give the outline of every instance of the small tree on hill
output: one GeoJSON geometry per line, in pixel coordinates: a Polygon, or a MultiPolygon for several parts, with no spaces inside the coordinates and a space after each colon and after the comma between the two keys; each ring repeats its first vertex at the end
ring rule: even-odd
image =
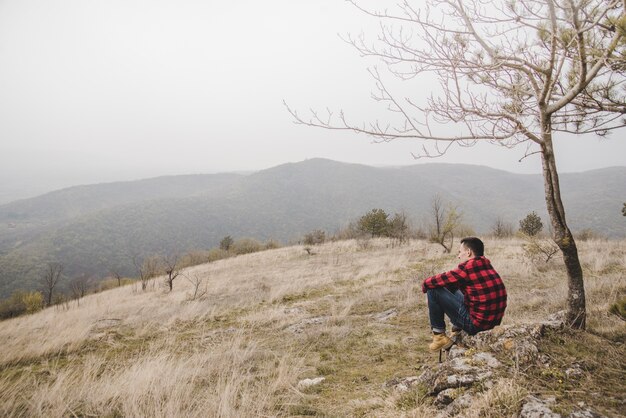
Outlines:
{"type": "Polygon", "coordinates": [[[72,298],[76,300],[78,305],[80,303],[80,299],[86,295],[89,286],[90,278],[86,274],[82,274],[76,277],[70,281],[70,289],[72,296],[72,298]]]}
{"type": "Polygon", "coordinates": [[[402,244],[408,241],[409,228],[406,215],[403,213],[395,213],[393,217],[388,224],[388,233],[389,237],[393,238],[395,244],[402,244]]]}
{"type": "Polygon", "coordinates": [[[145,291],[147,288],[148,280],[158,275],[159,270],[160,266],[160,258],[157,256],[151,256],[147,257],[140,261],[139,257],[133,257],[133,262],[137,270],[141,283],[142,290],[145,291]]]}
{"type": "Polygon", "coordinates": [[[625,216],[626,216],[626,203],[624,203],[622,210],[622,215],[625,216]]]}
{"type": "Polygon", "coordinates": [[[507,238],[512,236],[514,228],[512,224],[505,222],[502,218],[498,218],[494,224],[491,229],[492,235],[496,238],[507,238]]]}
{"type": "Polygon", "coordinates": [[[171,255],[162,259],[162,264],[163,264],[166,276],[166,283],[168,286],[170,293],[173,289],[173,282],[180,274],[181,269],[178,255],[171,255]]]}
{"type": "Polygon", "coordinates": [[[383,236],[387,234],[389,224],[388,223],[388,214],[384,210],[380,209],[372,209],[371,211],[361,217],[358,222],[358,228],[363,232],[371,234],[371,237],[383,236]]]}
{"type": "Polygon", "coordinates": [[[445,207],[440,195],[435,195],[431,203],[431,223],[429,229],[429,240],[440,245],[444,248],[444,252],[450,253],[453,245],[455,232],[460,225],[461,219],[461,215],[454,206],[445,207]]]}
{"type": "Polygon", "coordinates": [[[56,262],[52,262],[47,265],[45,272],[42,277],[43,293],[45,300],[47,306],[50,306],[52,303],[54,295],[54,291],[60,279],[63,269],[63,264],[56,262]]]}
{"type": "Polygon", "coordinates": [[[315,245],[322,244],[324,243],[326,239],[326,235],[325,231],[317,229],[306,234],[305,235],[303,241],[304,245],[315,245]]]}
{"type": "Polygon", "coordinates": [[[520,232],[531,237],[536,236],[543,229],[543,225],[540,217],[539,217],[534,210],[533,212],[529,213],[526,217],[519,222],[520,226],[520,232]]]}
{"type": "Polygon", "coordinates": [[[229,235],[225,237],[220,241],[220,249],[224,250],[225,251],[229,251],[234,242],[233,238],[229,235]]]}

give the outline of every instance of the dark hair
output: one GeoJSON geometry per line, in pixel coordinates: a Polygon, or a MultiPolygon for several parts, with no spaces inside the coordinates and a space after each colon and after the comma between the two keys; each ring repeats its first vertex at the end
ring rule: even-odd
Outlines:
{"type": "Polygon", "coordinates": [[[467,237],[462,239],[461,238],[461,243],[467,248],[471,250],[475,257],[479,257],[484,255],[484,244],[479,238],[475,237],[467,237]]]}

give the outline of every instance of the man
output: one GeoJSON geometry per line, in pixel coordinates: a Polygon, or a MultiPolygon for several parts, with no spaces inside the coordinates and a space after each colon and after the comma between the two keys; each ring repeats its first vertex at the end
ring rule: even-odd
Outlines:
{"type": "Polygon", "coordinates": [[[462,261],[456,269],[427,278],[423,282],[422,291],[427,294],[430,322],[433,333],[433,340],[429,347],[431,351],[447,350],[455,343],[445,334],[446,328],[444,314],[448,316],[453,326],[452,333],[453,338],[462,329],[471,335],[490,329],[500,324],[506,307],[507,295],[505,287],[500,277],[484,254],[484,243],[476,237],[468,237],[461,240],[458,257],[462,261]]]}

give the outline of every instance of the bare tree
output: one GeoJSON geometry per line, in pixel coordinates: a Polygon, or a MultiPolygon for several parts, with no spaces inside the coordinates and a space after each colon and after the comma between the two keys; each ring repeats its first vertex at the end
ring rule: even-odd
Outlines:
{"type": "Polygon", "coordinates": [[[181,266],[180,268],[179,257],[176,255],[171,255],[163,258],[162,262],[165,270],[166,278],[166,283],[169,288],[170,293],[173,288],[173,282],[180,274],[181,266]]]}
{"type": "Polygon", "coordinates": [[[121,285],[122,276],[118,269],[111,269],[110,272],[111,276],[116,279],[118,283],[118,287],[122,286],[121,285]]]}
{"type": "Polygon", "coordinates": [[[90,278],[85,274],[81,274],[80,276],[76,277],[70,281],[70,289],[72,296],[72,298],[76,300],[78,305],[79,305],[81,297],[84,297],[89,287],[90,282],[90,278]]]}
{"type": "Polygon", "coordinates": [[[50,306],[52,303],[55,289],[58,283],[62,273],[63,269],[63,264],[56,262],[48,263],[45,271],[42,277],[43,292],[45,300],[47,306],[50,306]]]}
{"type": "Polygon", "coordinates": [[[432,221],[429,230],[429,240],[434,243],[441,245],[446,253],[450,253],[453,245],[455,232],[459,225],[461,217],[454,206],[445,207],[440,196],[436,194],[431,201],[431,217],[432,221]]]}
{"type": "Polygon", "coordinates": [[[513,225],[505,221],[500,217],[498,217],[493,225],[492,224],[491,231],[492,235],[496,238],[507,238],[512,236],[514,232],[513,231],[513,225]]]}
{"type": "Polygon", "coordinates": [[[409,227],[406,214],[403,212],[399,213],[395,213],[391,219],[388,224],[388,235],[393,239],[392,246],[401,245],[407,242],[409,237],[409,227]]]}
{"type": "Polygon", "coordinates": [[[366,134],[380,141],[408,138],[424,140],[421,156],[440,156],[454,144],[470,146],[481,140],[510,147],[523,143],[527,145],[524,158],[535,153],[541,155],[546,203],[555,242],[562,253],[568,280],[567,323],[574,328],[586,328],[586,310],[583,275],[574,238],[567,224],[562,200],[552,137],[558,133],[591,133],[605,135],[626,125],[626,92],[624,88],[626,69],[626,0],[497,0],[486,2],[479,0],[430,0],[420,3],[405,0],[400,2],[398,13],[365,9],[355,0],[348,0],[362,11],[381,20],[381,31],[377,41],[370,44],[363,36],[346,38],[362,55],[379,58],[387,67],[391,75],[403,80],[432,75],[439,79],[441,95],[432,95],[422,103],[418,98],[399,95],[376,68],[370,70],[378,88],[373,97],[392,111],[389,123],[377,121],[361,124],[350,123],[342,111],[336,116],[331,112],[323,116],[314,110],[311,117],[304,119],[287,106],[297,123],[333,129],[342,129],[366,134]]]}
{"type": "Polygon", "coordinates": [[[157,256],[151,256],[147,257],[140,261],[138,256],[133,257],[133,262],[138,272],[141,283],[142,290],[145,291],[149,280],[157,275],[160,267],[160,258],[157,256]]]}
{"type": "Polygon", "coordinates": [[[182,274],[192,285],[194,290],[192,295],[190,296],[190,300],[195,300],[196,298],[200,298],[204,296],[207,292],[207,288],[206,283],[203,289],[200,288],[204,282],[203,277],[196,274],[182,274]]]}

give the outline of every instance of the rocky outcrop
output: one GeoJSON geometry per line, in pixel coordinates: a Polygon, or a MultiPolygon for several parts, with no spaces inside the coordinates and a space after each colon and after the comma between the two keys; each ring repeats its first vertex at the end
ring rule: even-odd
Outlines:
{"type": "MultiPolygon", "coordinates": [[[[470,406],[475,396],[497,385],[499,381],[510,380],[521,370],[536,364],[545,364],[548,360],[541,355],[538,343],[548,330],[558,330],[564,327],[563,314],[558,313],[544,322],[503,326],[472,336],[462,334],[448,354],[446,360],[435,366],[423,366],[420,376],[394,379],[386,383],[386,387],[399,391],[407,391],[418,385],[426,394],[433,397],[433,404],[442,410],[441,416],[462,416],[464,410],[470,406]]],[[[553,398],[543,399],[537,396],[528,396],[522,400],[522,405],[518,413],[519,418],[563,417],[551,409],[556,405],[553,398]]],[[[568,418],[583,417],[602,417],[594,411],[582,408],[567,416],[568,418]]],[[[579,365],[574,364],[564,372],[570,379],[580,378],[582,371],[579,365]]]]}

